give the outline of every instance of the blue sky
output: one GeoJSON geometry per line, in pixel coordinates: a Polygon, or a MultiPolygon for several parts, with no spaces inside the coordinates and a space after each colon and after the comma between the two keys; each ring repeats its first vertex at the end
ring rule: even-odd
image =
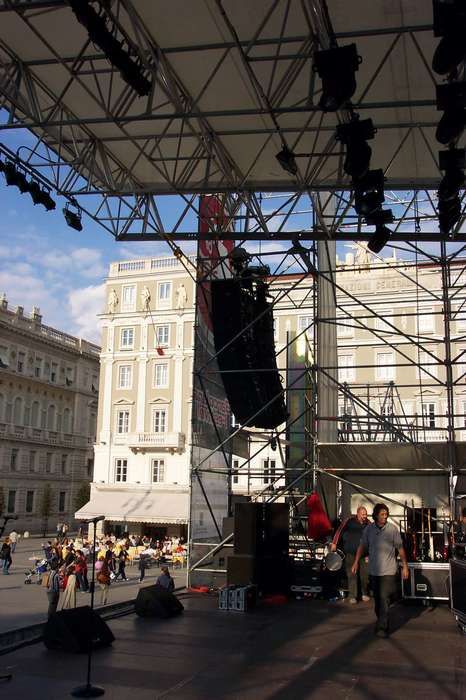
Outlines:
{"type": "MultiPolygon", "coordinates": [[[[33,306],[39,306],[43,315],[43,323],[99,343],[100,331],[97,315],[104,309],[104,279],[111,262],[158,255],[170,255],[171,251],[165,243],[116,243],[113,237],[88,217],[83,216],[83,232],[77,232],[66,225],[61,211],[65,202],[53,194],[57,202],[57,209],[48,213],[40,204],[35,207],[29,194],[21,195],[17,187],[7,187],[4,177],[0,175],[0,294],[5,292],[11,306],[22,305],[29,312],[33,306]]],[[[25,130],[17,132],[1,132],[0,141],[14,152],[20,146],[24,149],[35,144],[35,138],[25,130]]],[[[160,204],[165,226],[173,226],[184,206],[184,202],[175,197],[166,197],[160,204]]],[[[292,243],[274,241],[248,245],[251,251],[272,253],[287,250],[292,243]]],[[[284,228],[309,228],[310,214],[291,216],[284,228]]],[[[286,200],[286,194],[281,201],[264,202],[264,212],[272,212],[286,200]]],[[[272,268],[281,261],[281,254],[263,259],[272,268]]],[[[268,224],[270,230],[277,229],[282,221],[282,217],[274,217],[268,224]]],[[[190,215],[183,228],[198,228],[194,216],[190,215]]],[[[341,259],[350,248],[345,243],[337,248],[341,259]]],[[[194,252],[194,243],[184,246],[185,252],[194,252]]],[[[384,257],[392,254],[388,246],[383,253],[384,257]]],[[[26,151],[20,150],[20,156],[27,156],[26,151]]],[[[5,117],[4,111],[1,115],[2,122],[5,117]]],[[[301,207],[307,208],[303,200],[301,207]]]]}

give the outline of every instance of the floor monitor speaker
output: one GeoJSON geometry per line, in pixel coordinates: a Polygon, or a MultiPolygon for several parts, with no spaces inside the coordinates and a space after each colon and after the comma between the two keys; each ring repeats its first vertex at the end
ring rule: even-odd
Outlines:
{"type": "Polygon", "coordinates": [[[63,610],[52,615],[45,625],[44,636],[44,645],[51,650],[61,650],[76,653],[88,652],[90,641],[94,648],[111,645],[115,638],[111,630],[101,617],[87,605],[67,610],[63,610]]]}
{"type": "Polygon", "coordinates": [[[138,616],[143,617],[157,617],[165,619],[176,616],[184,610],[184,607],[175,595],[163,589],[160,586],[154,585],[141,588],[138,593],[135,604],[135,611],[138,616]]]}

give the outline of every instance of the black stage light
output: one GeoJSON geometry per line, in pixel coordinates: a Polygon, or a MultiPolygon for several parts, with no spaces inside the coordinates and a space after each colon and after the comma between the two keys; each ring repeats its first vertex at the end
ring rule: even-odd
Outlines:
{"type": "Polygon", "coordinates": [[[361,60],[357,53],[356,43],[348,45],[314,52],[314,68],[318,73],[322,81],[322,93],[319,103],[320,108],[326,112],[339,110],[352,97],[356,89],[355,73],[359,68],[361,60]]]}
{"type": "Polygon", "coordinates": [[[276,156],[276,158],[282,168],[287,172],[293,175],[297,174],[298,170],[294,154],[285,144],[282,149],[276,156]]]}
{"type": "Polygon", "coordinates": [[[22,194],[28,191],[28,183],[25,174],[15,166],[12,162],[9,161],[5,163],[3,170],[5,175],[6,181],[8,186],[17,186],[20,190],[22,194]]]}
{"type": "Polygon", "coordinates": [[[75,212],[70,209],[70,205],[68,202],[63,210],[63,212],[67,225],[75,230],[80,231],[83,229],[82,222],[82,216],[80,208],[76,205],[72,205],[76,207],[77,211],[75,212]]]}
{"type": "Polygon", "coordinates": [[[151,89],[151,83],[144,75],[140,60],[133,60],[130,51],[123,49],[123,41],[118,41],[108,28],[105,14],[100,14],[90,5],[89,0],[70,0],[70,6],[77,19],[87,30],[91,41],[102,50],[112,65],[118,69],[123,80],[128,84],[141,96],[148,95],[151,89]]]}
{"type": "Polygon", "coordinates": [[[34,205],[39,204],[43,205],[46,209],[48,211],[54,210],[56,207],[56,202],[52,198],[48,189],[40,187],[39,183],[33,180],[28,183],[28,191],[30,194],[33,201],[34,205]]]}
{"type": "Polygon", "coordinates": [[[439,200],[438,204],[439,220],[439,229],[442,234],[449,234],[459,221],[461,216],[461,199],[457,196],[448,200],[439,200]]]}
{"type": "Polygon", "coordinates": [[[383,203],[385,199],[384,192],[384,174],[382,169],[376,170],[369,170],[364,177],[354,182],[355,194],[355,200],[354,207],[359,216],[365,216],[369,215],[379,208],[383,203]]]}
{"type": "Polygon", "coordinates": [[[466,31],[466,6],[463,0],[433,0],[433,15],[434,37],[443,37],[458,30],[466,31]]]}
{"type": "Polygon", "coordinates": [[[451,168],[446,171],[445,175],[440,183],[438,192],[439,200],[446,201],[450,200],[458,196],[460,189],[464,187],[465,181],[465,174],[463,170],[456,168],[451,168]]]}
{"type": "Polygon", "coordinates": [[[450,169],[466,169],[466,151],[464,148],[458,149],[451,148],[443,151],[439,151],[439,170],[446,171],[450,169]]]}
{"type": "Polygon", "coordinates": [[[362,120],[356,119],[351,122],[342,124],[337,127],[336,134],[336,139],[346,146],[346,156],[343,166],[344,172],[354,179],[360,179],[366,174],[369,169],[372,152],[370,147],[366,142],[373,139],[376,132],[371,119],[362,120]]]}
{"type": "Polygon", "coordinates": [[[389,224],[394,222],[394,217],[393,213],[391,209],[378,209],[365,217],[367,224],[376,226],[389,224]]]}
{"type": "Polygon", "coordinates": [[[436,132],[436,139],[441,143],[445,145],[454,141],[461,135],[466,125],[466,81],[460,81],[441,85],[438,85],[436,89],[437,97],[437,110],[445,110],[438,124],[436,132]]]}
{"type": "Polygon", "coordinates": [[[432,67],[435,72],[440,75],[446,75],[454,71],[457,67],[466,58],[466,43],[464,39],[464,31],[455,29],[452,33],[445,36],[441,39],[434,53],[432,61],[432,67]]]}
{"type": "Polygon", "coordinates": [[[369,240],[367,245],[367,249],[376,254],[377,254],[385,247],[389,240],[392,234],[391,230],[383,224],[377,224],[376,228],[374,233],[369,240]]]}

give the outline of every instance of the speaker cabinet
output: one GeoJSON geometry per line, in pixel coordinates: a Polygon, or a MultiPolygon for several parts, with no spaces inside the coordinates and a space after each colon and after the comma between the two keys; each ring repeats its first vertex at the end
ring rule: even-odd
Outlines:
{"type": "Polygon", "coordinates": [[[267,429],[273,428],[284,422],[287,416],[283,394],[283,389],[277,367],[275,354],[272,307],[266,300],[266,284],[259,280],[254,283],[240,278],[216,280],[211,283],[212,303],[212,320],[215,346],[218,364],[225,390],[232,410],[237,420],[242,424],[267,429]]]}
{"type": "Polygon", "coordinates": [[[249,502],[238,503],[235,505],[234,524],[234,553],[240,555],[256,555],[261,538],[261,518],[262,514],[261,509],[261,504],[249,502]]]}
{"type": "Polygon", "coordinates": [[[46,623],[44,633],[44,645],[51,650],[60,650],[75,653],[88,652],[90,642],[94,648],[111,645],[115,638],[107,624],[103,621],[101,617],[88,606],[84,606],[55,613],[46,623]]]}
{"type": "Polygon", "coordinates": [[[135,611],[138,616],[143,617],[156,617],[166,619],[180,614],[185,608],[175,595],[163,589],[160,586],[154,585],[141,588],[138,593],[135,604],[135,611]]]}
{"type": "Polygon", "coordinates": [[[257,558],[253,555],[243,555],[235,554],[229,556],[227,562],[227,585],[248,585],[253,583],[257,583],[257,558]]]}
{"type": "Polygon", "coordinates": [[[234,553],[241,555],[272,556],[287,556],[289,551],[289,505],[285,503],[276,503],[268,504],[250,503],[237,503],[235,507],[234,526],[234,553]]]}

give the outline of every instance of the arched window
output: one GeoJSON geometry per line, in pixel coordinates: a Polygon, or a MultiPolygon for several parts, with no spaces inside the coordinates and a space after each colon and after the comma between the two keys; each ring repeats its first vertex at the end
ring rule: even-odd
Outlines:
{"type": "Polygon", "coordinates": [[[16,397],[14,401],[13,418],[13,423],[16,425],[23,425],[23,399],[20,397],[16,397]]]}
{"type": "Polygon", "coordinates": [[[51,404],[48,408],[47,415],[47,426],[48,430],[55,430],[55,422],[56,410],[55,405],[51,404]]]}
{"type": "Polygon", "coordinates": [[[71,432],[71,412],[69,408],[65,408],[63,414],[63,432],[67,433],[71,432]]]}
{"type": "Polygon", "coordinates": [[[38,401],[34,401],[32,405],[31,414],[31,425],[34,427],[39,427],[40,406],[38,401]]]}

